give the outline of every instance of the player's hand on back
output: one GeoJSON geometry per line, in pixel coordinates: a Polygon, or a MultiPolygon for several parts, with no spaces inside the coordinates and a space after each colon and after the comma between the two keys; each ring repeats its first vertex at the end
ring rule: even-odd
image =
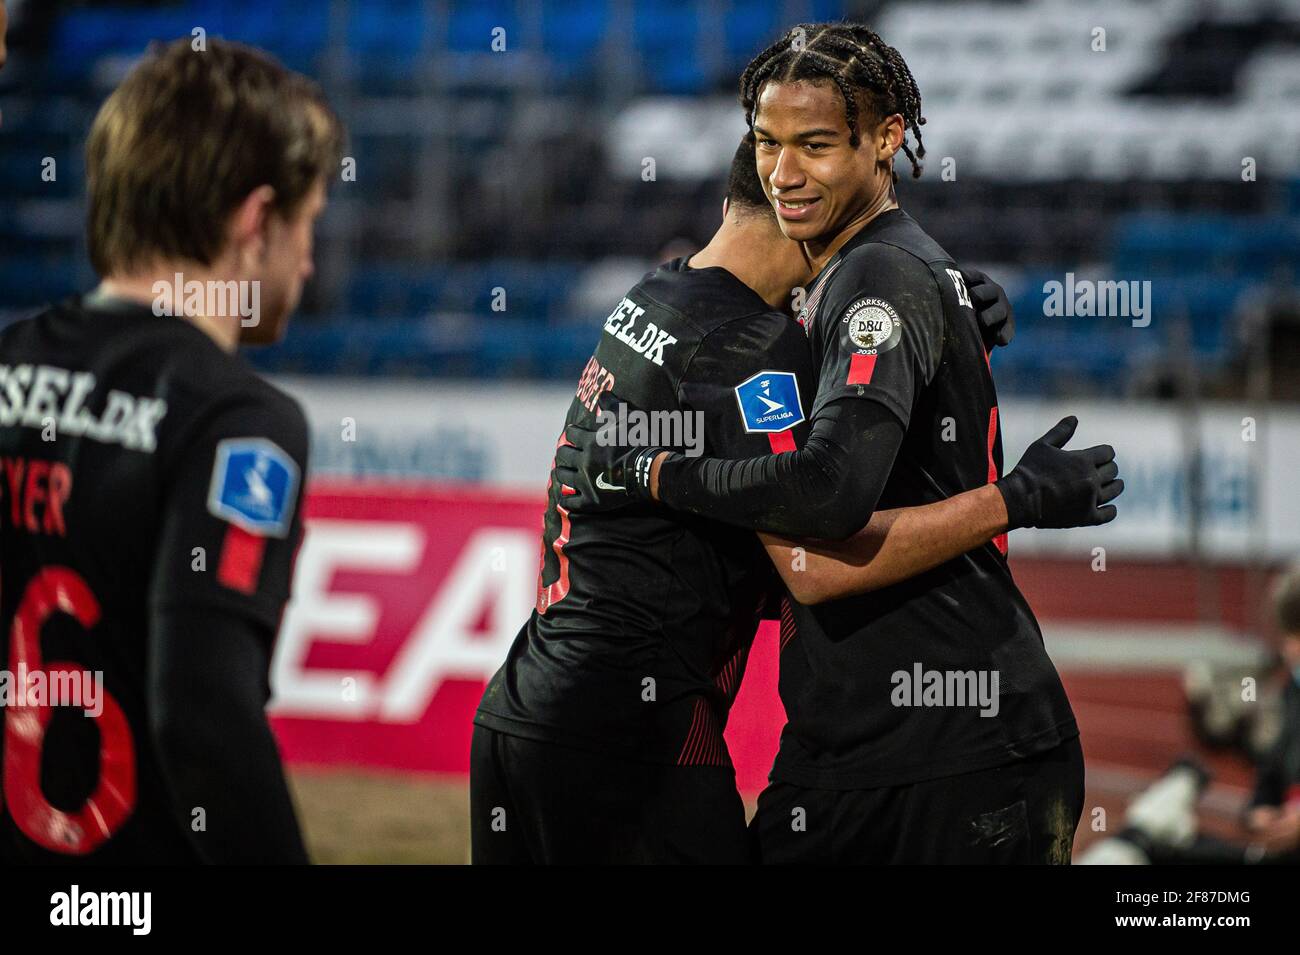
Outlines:
{"type": "Polygon", "coordinates": [[[962,268],[961,273],[977,315],[986,349],[990,350],[996,346],[1005,346],[1010,344],[1015,334],[1015,322],[1013,310],[1002,286],[978,269],[962,268]]]}
{"type": "Polygon", "coordinates": [[[996,483],[1005,500],[1011,527],[1064,528],[1105,524],[1117,517],[1117,507],[1111,503],[1123,490],[1123,481],[1119,479],[1114,449],[1107,444],[1080,450],[1065,450],[1064,446],[1075,432],[1078,420],[1070,415],[1029,446],[1015,468],[996,483]]]}
{"type": "Polygon", "coordinates": [[[565,439],[556,450],[554,477],[561,483],[561,505],[571,512],[589,513],[613,510],[638,502],[651,500],[650,469],[656,455],[667,448],[640,446],[628,443],[629,428],[618,428],[619,416],[641,412],[610,393],[605,393],[599,402],[595,420],[590,423],[574,422],[565,428],[565,439]]]}

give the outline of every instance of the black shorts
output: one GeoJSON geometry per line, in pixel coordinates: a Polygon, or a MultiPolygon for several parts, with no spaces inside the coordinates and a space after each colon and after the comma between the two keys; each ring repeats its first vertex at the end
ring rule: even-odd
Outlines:
{"type": "Polygon", "coordinates": [[[473,864],[747,864],[753,861],[752,839],[746,828],[744,809],[731,768],[645,763],[507,735],[476,725],[473,732],[471,758],[471,856],[473,864]]]}
{"type": "Polygon", "coordinates": [[[902,786],[840,791],[804,788],[776,781],[760,795],[753,828],[763,864],[1069,864],[1084,797],[1084,763],[1077,737],[1046,752],[999,767],[902,786]]]}

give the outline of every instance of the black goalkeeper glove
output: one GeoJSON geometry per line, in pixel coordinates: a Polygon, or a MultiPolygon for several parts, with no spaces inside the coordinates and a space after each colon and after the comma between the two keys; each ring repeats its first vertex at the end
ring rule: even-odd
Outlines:
{"type": "Polygon", "coordinates": [[[996,346],[1005,346],[1010,344],[1015,334],[1015,321],[1013,311],[1004,289],[979,269],[963,268],[961,272],[977,315],[986,349],[990,350],[996,346]]]}
{"type": "Polygon", "coordinates": [[[1123,490],[1123,481],[1119,479],[1114,449],[1107,444],[1082,450],[1062,450],[1077,428],[1077,418],[1070,416],[1063,419],[1046,434],[1030,445],[1014,469],[994,484],[1002,494],[1007,508],[1010,527],[1064,528],[1105,524],[1116,518],[1118,509],[1111,503],[1123,490]]]}
{"type": "MultiPolygon", "coordinates": [[[[597,427],[591,428],[575,422],[565,427],[565,443],[556,449],[554,477],[569,490],[562,491],[562,504],[569,511],[587,513],[609,511],[635,503],[651,501],[650,471],[655,457],[667,448],[619,444],[616,423],[617,399],[602,398],[597,415],[597,427]]],[[[628,405],[623,405],[630,411],[637,410],[628,405]]]]}

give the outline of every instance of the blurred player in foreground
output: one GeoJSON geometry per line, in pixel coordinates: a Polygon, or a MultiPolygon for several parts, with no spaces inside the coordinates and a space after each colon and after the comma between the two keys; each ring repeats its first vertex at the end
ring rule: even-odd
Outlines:
{"type": "MultiPolygon", "coordinates": [[[[742,100],[756,142],[758,171],[787,236],[800,242],[817,275],[802,316],[819,369],[807,443],[799,450],[742,461],[695,457],[601,440],[591,430],[568,429],[574,449],[563,449],[611,502],[660,500],[676,510],[784,537],[790,555],[802,537],[843,540],[881,509],[932,503],[991,483],[1002,496],[1010,527],[1096,525],[1113,519],[1120,484],[1111,448],[1062,451],[1076,424],[1067,418],[1029,448],[1017,468],[1003,478],[996,393],[967,287],[951,258],[897,204],[893,163],[899,149],[914,162],[922,155],[920,93],[901,55],[867,28],[844,23],[798,26],[751,62],[741,80],[742,100]]],[[[789,719],[756,822],[764,862],[1068,862],[1083,797],[1083,765],[1076,722],[1033,615],[1010,575],[1003,536],[911,579],[864,597],[812,606],[795,603],[782,640],[780,690],[789,719]]],[[[777,557],[787,583],[798,597],[799,570],[777,557]]],[[[601,509],[602,501],[579,493],[570,509],[601,509]]]]}
{"type": "Polygon", "coordinates": [[[213,39],[197,53],[187,37],[150,53],[104,103],[87,143],[88,247],[100,286],[0,333],[0,608],[6,670],[0,861],[299,863],[307,860],[275,742],[265,716],[269,662],[301,533],[300,505],[307,458],[306,420],[296,402],[256,376],[235,353],[239,343],[279,339],[312,269],[312,231],[340,153],[341,127],[313,84],[251,49],[213,39]]]}

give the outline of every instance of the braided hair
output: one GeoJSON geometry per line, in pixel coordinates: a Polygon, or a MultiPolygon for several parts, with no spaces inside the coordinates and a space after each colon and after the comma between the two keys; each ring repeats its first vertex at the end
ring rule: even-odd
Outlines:
{"type": "Polygon", "coordinates": [[[757,99],[766,81],[828,80],[834,83],[844,99],[846,124],[851,132],[850,143],[855,149],[860,145],[858,92],[864,94],[876,121],[895,113],[902,115],[905,130],[910,129],[915,140],[915,153],[905,139],[900,146],[912,165],[912,178],[918,178],[923,170],[919,160],[925,156],[920,128],[926,121],[921,114],[921,98],[917,84],[901,54],[864,25],[847,23],[799,24],[749,62],[740,79],[740,96],[752,137],[757,99]]]}

